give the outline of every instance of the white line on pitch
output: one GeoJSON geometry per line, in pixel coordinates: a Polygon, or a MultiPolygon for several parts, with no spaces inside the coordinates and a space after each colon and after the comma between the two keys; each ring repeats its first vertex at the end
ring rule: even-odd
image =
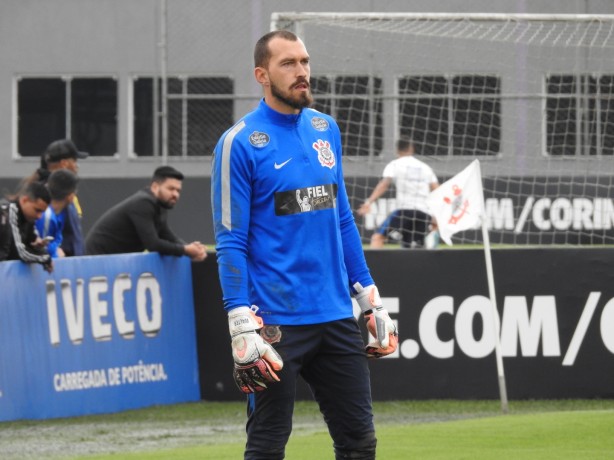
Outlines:
{"type": "Polygon", "coordinates": [[[587,300],[582,313],[575,330],[571,341],[563,360],[563,366],[572,366],[574,363],[581,345],[585,336],[590,322],[597,306],[601,293],[599,292],[591,292],[587,300]]]}

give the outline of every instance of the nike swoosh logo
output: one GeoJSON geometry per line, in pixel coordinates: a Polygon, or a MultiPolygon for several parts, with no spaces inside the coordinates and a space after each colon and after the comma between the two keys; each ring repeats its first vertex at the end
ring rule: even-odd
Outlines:
{"type": "Polygon", "coordinates": [[[280,164],[277,164],[275,161],[274,165],[275,169],[280,169],[285,166],[288,162],[292,160],[292,158],[291,158],[280,164]]]}

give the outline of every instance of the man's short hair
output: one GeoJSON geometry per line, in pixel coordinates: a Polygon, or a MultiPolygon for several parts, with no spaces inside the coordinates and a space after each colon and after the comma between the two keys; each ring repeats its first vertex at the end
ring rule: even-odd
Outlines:
{"type": "Polygon", "coordinates": [[[412,139],[405,137],[398,139],[397,143],[396,148],[397,146],[397,151],[405,151],[414,145],[413,144],[412,139]]]}
{"type": "Polygon", "coordinates": [[[152,182],[158,182],[156,183],[164,182],[166,179],[171,178],[176,179],[181,181],[184,179],[184,175],[181,172],[170,166],[160,166],[155,170],[153,175],[152,182]]]}
{"type": "Polygon", "coordinates": [[[75,192],[78,184],[78,177],[71,171],[65,169],[61,169],[53,172],[49,177],[47,184],[51,198],[54,200],[62,200],[69,196],[70,194],[75,192]]]}
{"type": "Polygon", "coordinates": [[[24,188],[20,191],[19,195],[28,197],[32,201],[42,200],[46,203],[49,204],[51,200],[50,193],[46,185],[40,182],[33,182],[26,184],[24,188]]]}
{"type": "Polygon", "coordinates": [[[255,67],[267,68],[271,55],[268,44],[274,38],[278,37],[290,41],[297,41],[298,37],[292,32],[285,30],[277,30],[268,33],[261,37],[257,42],[254,49],[254,61],[255,67]]]}

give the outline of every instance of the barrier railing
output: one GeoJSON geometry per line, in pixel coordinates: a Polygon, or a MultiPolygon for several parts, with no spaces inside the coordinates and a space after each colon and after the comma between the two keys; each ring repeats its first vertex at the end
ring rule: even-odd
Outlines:
{"type": "Polygon", "coordinates": [[[189,259],[151,254],[127,254],[123,255],[69,258],[56,260],[54,274],[48,274],[39,266],[13,262],[0,262],[0,421],[28,418],[36,419],[112,412],[158,404],[192,401],[200,399],[196,345],[191,267],[189,259]]]}

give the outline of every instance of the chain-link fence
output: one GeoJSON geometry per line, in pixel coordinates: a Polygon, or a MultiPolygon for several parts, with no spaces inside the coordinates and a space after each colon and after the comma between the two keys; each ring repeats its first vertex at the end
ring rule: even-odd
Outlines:
{"type": "Polygon", "coordinates": [[[250,80],[252,67],[251,48],[254,36],[259,36],[268,23],[251,14],[239,13],[228,5],[217,6],[215,2],[192,0],[160,0],[159,49],[160,62],[159,95],[159,134],[156,139],[159,144],[159,155],[173,157],[193,157],[210,155],[221,134],[233,124],[237,118],[254,106],[262,91],[250,80]]]}

